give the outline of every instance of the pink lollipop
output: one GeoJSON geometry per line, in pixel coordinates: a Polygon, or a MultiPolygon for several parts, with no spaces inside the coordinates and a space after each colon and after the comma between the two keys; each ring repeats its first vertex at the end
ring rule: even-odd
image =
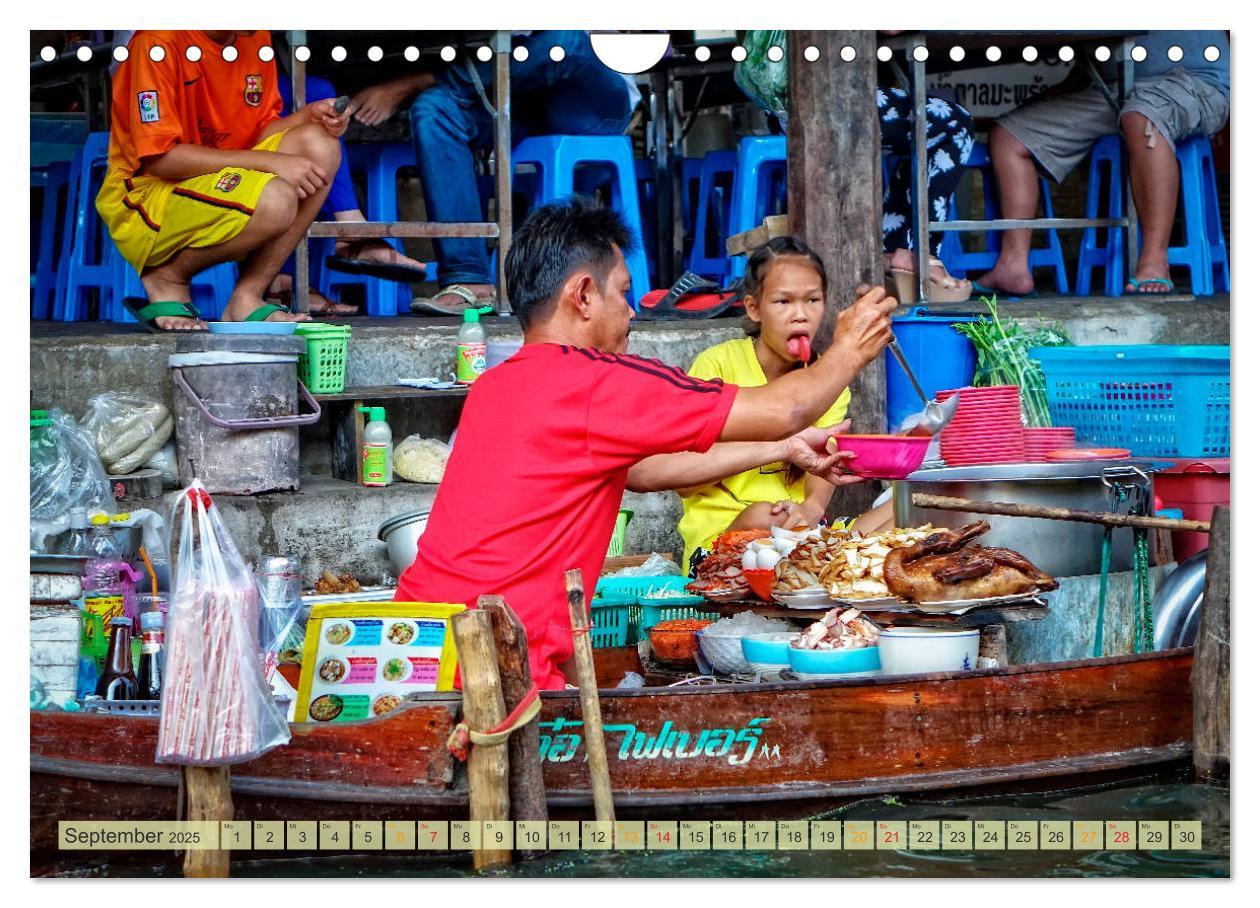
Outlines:
{"type": "Polygon", "coordinates": [[[810,341],[808,337],[803,335],[797,335],[789,339],[787,346],[790,353],[798,358],[803,362],[808,363],[811,357],[811,352],[810,341]]]}

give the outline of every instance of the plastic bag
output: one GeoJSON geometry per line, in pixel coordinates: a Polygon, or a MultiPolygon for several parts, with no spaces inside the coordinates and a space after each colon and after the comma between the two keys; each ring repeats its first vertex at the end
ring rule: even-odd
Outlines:
{"type": "Polygon", "coordinates": [[[125,475],[134,471],[159,452],[172,435],[174,428],[173,420],[166,406],[150,399],[122,392],[106,392],[90,399],[82,425],[91,437],[101,461],[111,475],[125,475]]]}
{"type": "Polygon", "coordinates": [[[439,440],[411,434],[396,446],[393,457],[394,472],[398,477],[411,482],[437,484],[441,482],[450,453],[450,448],[439,440]]]}
{"type": "Polygon", "coordinates": [[[607,576],[616,577],[642,577],[665,576],[677,576],[681,574],[681,569],[675,562],[656,553],[652,553],[641,565],[626,567],[607,576]]]}
{"type": "Polygon", "coordinates": [[[65,517],[72,507],[82,506],[90,513],[102,511],[112,514],[115,510],[115,503],[109,482],[90,437],[72,417],[57,408],[48,412],[49,426],[32,426],[30,436],[30,521],[35,522],[50,521],[65,517]]]}
{"type": "Polygon", "coordinates": [[[786,121],[788,106],[788,83],[787,36],[784,30],[749,30],[742,45],[747,52],[746,57],[735,66],[735,79],[741,90],[764,110],[786,121]],[[768,57],[770,47],[778,47],[784,52],[777,63],[768,57]]]}
{"type": "Polygon", "coordinates": [[[166,669],[156,758],[158,762],[198,765],[224,765],[251,760],[291,739],[287,723],[264,678],[258,638],[260,596],[252,572],[240,556],[202,484],[196,480],[177,500],[170,520],[173,534],[179,507],[183,506],[173,591],[168,612],[166,669]]]}

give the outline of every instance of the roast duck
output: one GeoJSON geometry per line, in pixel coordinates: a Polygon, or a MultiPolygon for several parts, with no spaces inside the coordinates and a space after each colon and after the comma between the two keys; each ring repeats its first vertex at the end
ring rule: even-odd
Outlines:
{"type": "Polygon", "coordinates": [[[931,602],[989,598],[1053,590],[1058,587],[1057,581],[1028,561],[1025,557],[1010,549],[978,546],[970,543],[991,529],[986,521],[977,521],[954,531],[940,531],[915,544],[890,551],[884,559],[884,580],[891,594],[913,602],[931,602]]]}

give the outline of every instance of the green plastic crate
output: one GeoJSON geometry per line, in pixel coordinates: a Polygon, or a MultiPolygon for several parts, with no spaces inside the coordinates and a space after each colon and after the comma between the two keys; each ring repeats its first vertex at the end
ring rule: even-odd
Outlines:
{"type": "Polygon", "coordinates": [[[689,605],[677,606],[679,605],[661,606],[641,603],[638,607],[637,624],[637,636],[639,640],[647,640],[649,630],[658,623],[669,620],[688,618],[694,618],[702,620],[717,620],[721,617],[719,613],[697,611],[696,607],[689,605]]]}
{"type": "Polygon", "coordinates": [[[296,333],[306,341],[306,351],[299,355],[298,364],[299,378],[312,394],[341,393],[345,387],[345,376],[348,344],[351,328],[319,324],[306,325],[300,324],[296,333]]]}
{"type": "Polygon", "coordinates": [[[629,636],[629,606],[625,604],[610,603],[601,603],[597,599],[591,603],[590,611],[591,619],[591,640],[593,648],[604,648],[626,646],[629,636]]]}

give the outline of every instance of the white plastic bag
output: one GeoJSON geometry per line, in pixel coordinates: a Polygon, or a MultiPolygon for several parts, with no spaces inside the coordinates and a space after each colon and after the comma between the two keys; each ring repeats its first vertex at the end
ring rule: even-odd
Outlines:
{"type": "Polygon", "coordinates": [[[110,474],[125,475],[133,472],[158,452],[172,435],[175,426],[166,406],[150,399],[122,392],[107,392],[90,398],[82,426],[91,436],[100,459],[110,474]]]}
{"type": "Polygon", "coordinates": [[[179,530],[176,569],[168,615],[166,668],[156,761],[192,765],[226,765],[251,760],[290,739],[287,722],[264,678],[258,638],[259,594],[252,572],[240,556],[221,521],[210,497],[197,480],[177,500],[170,520],[173,535],[178,508],[184,508],[179,530]]]}
{"type": "Polygon", "coordinates": [[[396,446],[393,456],[394,473],[399,477],[410,482],[437,484],[441,482],[450,453],[450,448],[439,440],[411,434],[396,446]]]}
{"type": "Polygon", "coordinates": [[[115,502],[108,479],[89,436],[71,415],[54,408],[48,414],[51,425],[32,427],[30,441],[29,489],[30,493],[30,521],[35,522],[52,521],[64,518],[72,507],[82,506],[90,513],[102,511],[112,514],[115,510],[115,502]]]}

